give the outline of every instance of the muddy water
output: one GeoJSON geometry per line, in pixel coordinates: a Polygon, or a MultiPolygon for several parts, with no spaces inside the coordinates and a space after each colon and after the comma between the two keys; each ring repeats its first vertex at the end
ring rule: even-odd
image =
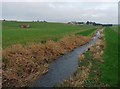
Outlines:
{"type": "Polygon", "coordinates": [[[82,46],[75,49],[71,52],[67,54],[60,57],[56,60],[50,64],[48,73],[47,73],[38,79],[31,87],[52,87],[63,82],[63,80],[67,79],[68,78],[72,75],[73,75],[73,74],[76,70],[78,66],[78,55],[79,55],[85,52],[88,48],[88,47],[96,42],[98,38],[98,35],[97,35],[92,39],[94,40],[92,40],[88,43],[82,46]]]}

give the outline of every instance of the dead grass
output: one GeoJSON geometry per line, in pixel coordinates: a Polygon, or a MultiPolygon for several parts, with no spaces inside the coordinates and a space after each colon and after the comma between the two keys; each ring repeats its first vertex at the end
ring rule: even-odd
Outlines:
{"type": "Polygon", "coordinates": [[[84,87],[82,85],[86,79],[87,79],[90,72],[90,67],[91,69],[92,65],[93,64],[89,63],[88,66],[82,66],[77,69],[82,70],[80,71],[82,72],[76,73],[76,75],[72,77],[71,76],[69,80],[65,80],[64,83],[60,86],[65,87],[84,87]]]}
{"type": "Polygon", "coordinates": [[[67,36],[60,40],[59,42],[49,41],[44,44],[38,44],[34,43],[29,45],[24,46],[19,44],[18,45],[14,45],[10,47],[3,50],[3,83],[3,87],[14,87],[12,86],[18,87],[25,86],[29,86],[29,84],[33,82],[37,77],[42,75],[47,72],[49,63],[56,59],[61,55],[62,55],[72,50],[76,47],[86,44],[87,42],[91,40],[91,37],[75,36],[67,36]]]}

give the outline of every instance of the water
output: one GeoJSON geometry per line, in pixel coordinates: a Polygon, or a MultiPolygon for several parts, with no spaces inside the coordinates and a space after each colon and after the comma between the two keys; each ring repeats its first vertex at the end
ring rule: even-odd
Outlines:
{"type": "Polygon", "coordinates": [[[67,54],[60,57],[56,60],[50,64],[48,73],[47,73],[34,82],[35,83],[31,86],[34,87],[52,87],[56,85],[57,84],[59,84],[63,82],[63,80],[64,80],[70,77],[76,70],[78,66],[78,55],[82,54],[82,53],[86,52],[86,51],[90,45],[94,44],[97,40],[99,36],[97,35],[92,39],[94,40],[92,40],[88,43],[82,46],[75,49],[71,52],[67,54]]]}

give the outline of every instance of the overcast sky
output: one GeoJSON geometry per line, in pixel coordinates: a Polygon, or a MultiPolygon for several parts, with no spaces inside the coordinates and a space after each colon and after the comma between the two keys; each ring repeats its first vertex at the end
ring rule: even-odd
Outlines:
{"type": "Polygon", "coordinates": [[[118,23],[118,3],[116,2],[3,2],[2,5],[2,19],[8,19],[25,20],[31,20],[29,21],[36,20],[43,20],[55,22],[60,22],[77,21],[88,21],[86,20],[93,21],[103,23],[114,23],[114,24],[118,23]]]}

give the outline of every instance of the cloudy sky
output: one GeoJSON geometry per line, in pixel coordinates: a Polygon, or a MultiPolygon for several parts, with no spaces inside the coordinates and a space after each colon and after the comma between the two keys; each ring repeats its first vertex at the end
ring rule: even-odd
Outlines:
{"type": "Polygon", "coordinates": [[[113,3],[112,0],[104,0],[104,2],[93,2],[95,1],[89,2],[74,2],[71,0],[73,2],[36,2],[34,0],[30,0],[31,2],[28,2],[28,0],[27,0],[23,2],[16,2],[19,0],[12,0],[15,2],[7,2],[7,0],[4,0],[4,2],[2,2],[2,19],[9,19],[24,20],[28,20],[32,21],[33,20],[46,20],[52,22],[60,22],[77,21],[88,21],[86,20],[93,21],[103,23],[114,23],[114,24],[118,23],[118,4],[117,0],[115,0],[113,3]]]}

